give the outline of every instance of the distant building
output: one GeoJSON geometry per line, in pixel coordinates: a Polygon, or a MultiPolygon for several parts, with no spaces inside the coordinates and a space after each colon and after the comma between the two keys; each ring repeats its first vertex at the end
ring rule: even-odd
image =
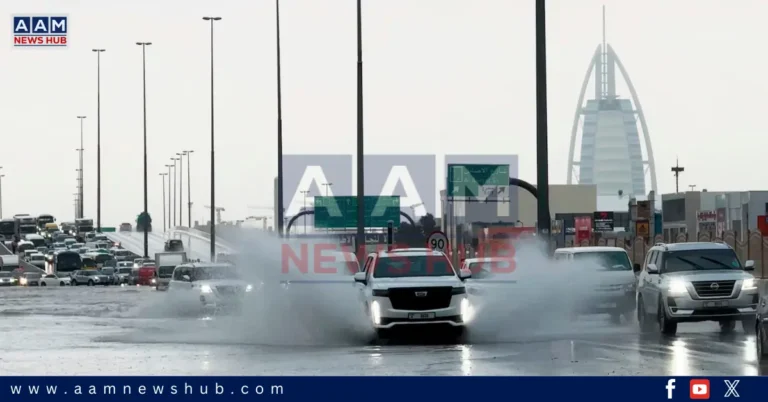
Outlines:
{"type": "MultiPolygon", "coordinates": [[[[582,85],[572,127],[568,160],[568,183],[593,184],[597,186],[598,210],[617,211],[626,210],[628,198],[647,199],[647,193],[651,190],[658,194],[652,147],[644,114],[637,93],[627,72],[613,48],[604,42],[597,46],[589,65],[582,85]],[[622,98],[616,92],[616,67],[629,89],[631,99],[622,98]],[[586,89],[594,72],[594,98],[585,101],[586,89]],[[576,154],[579,127],[581,134],[578,158],[576,154]],[[646,183],[646,168],[649,174],[650,188],[646,183]]],[[[605,24],[605,15],[603,10],[603,24],[605,24]]]]}
{"type": "Polygon", "coordinates": [[[703,191],[689,191],[680,193],[662,194],[663,233],[665,241],[672,241],[681,233],[688,233],[690,237],[694,237],[703,231],[708,232],[715,236],[721,236],[723,231],[735,231],[739,233],[739,238],[743,239],[743,234],[750,230],[758,230],[758,216],[768,216],[768,191],[721,192],[703,191]]]}

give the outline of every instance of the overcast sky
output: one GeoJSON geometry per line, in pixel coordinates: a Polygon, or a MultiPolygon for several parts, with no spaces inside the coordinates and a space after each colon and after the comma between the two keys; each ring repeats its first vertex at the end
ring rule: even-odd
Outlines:
{"type": "MultiPolygon", "coordinates": [[[[273,0],[137,0],[127,1],[3,0],[0,30],[8,33],[7,46],[0,48],[0,125],[2,132],[3,215],[52,213],[61,220],[73,218],[79,131],[78,115],[85,115],[85,215],[96,217],[96,59],[92,47],[107,48],[102,57],[102,218],[105,226],[132,220],[143,209],[141,51],[135,41],[153,41],[147,52],[150,211],[158,224],[162,218],[160,174],[174,152],[192,148],[193,219],[204,219],[210,198],[209,27],[201,15],[223,16],[216,28],[216,150],[217,204],[226,208],[225,220],[252,215],[272,215],[272,211],[247,209],[247,205],[272,206],[276,168],[275,21],[273,0]],[[11,14],[69,14],[69,48],[12,48],[11,14]]],[[[549,165],[551,183],[565,183],[570,129],[581,81],[596,45],[601,41],[601,5],[607,5],[608,39],[628,70],[644,107],[655,153],[660,192],[674,192],[674,179],[669,170],[678,155],[685,170],[680,183],[715,190],[753,190],[766,188],[765,166],[768,56],[764,52],[768,30],[768,1],[680,0],[676,1],[554,0],[548,2],[549,165]]],[[[535,182],[535,85],[534,0],[364,0],[365,117],[367,153],[510,153],[520,155],[520,177],[535,182]]],[[[356,121],[355,4],[353,0],[285,0],[281,1],[285,153],[354,153],[356,121]]]]}

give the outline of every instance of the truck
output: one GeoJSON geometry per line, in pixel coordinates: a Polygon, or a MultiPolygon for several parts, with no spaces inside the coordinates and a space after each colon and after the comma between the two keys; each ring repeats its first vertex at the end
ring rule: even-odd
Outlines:
{"type": "Polygon", "coordinates": [[[75,235],[78,241],[84,243],[85,241],[85,234],[93,231],[94,229],[93,219],[87,218],[80,218],[75,220],[75,235]]]}
{"type": "Polygon", "coordinates": [[[136,232],[143,232],[145,227],[148,233],[152,231],[152,224],[151,226],[152,221],[151,217],[147,212],[142,212],[137,216],[136,223],[136,232]]]}
{"type": "Polygon", "coordinates": [[[155,261],[157,268],[155,286],[156,290],[167,290],[173,274],[174,269],[179,265],[185,264],[188,260],[186,252],[180,251],[182,252],[164,252],[155,254],[155,261]]]}
{"type": "Polygon", "coordinates": [[[27,234],[34,234],[38,233],[37,221],[36,218],[28,215],[23,215],[14,217],[15,223],[15,234],[21,239],[27,234]]]}
{"type": "Polygon", "coordinates": [[[0,271],[11,272],[20,268],[20,263],[18,255],[2,255],[0,258],[0,271]]]}

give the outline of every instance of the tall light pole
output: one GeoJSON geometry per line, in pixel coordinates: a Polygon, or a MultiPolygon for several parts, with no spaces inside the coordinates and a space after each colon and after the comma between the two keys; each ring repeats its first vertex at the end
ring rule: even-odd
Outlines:
{"type": "Polygon", "coordinates": [[[365,253],[361,253],[360,250],[365,250],[365,213],[364,198],[365,194],[364,157],[363,92],[363,71],[362,48],[362,19],[361,0],[357,0],[357,156],[357,212],[356,255],[364,257],[365,253]]]}
{"type": "Polygon", "coordinates": [[[143,153],[144,187],[144,209],[143,214],[147,220],[143,226],[144,240],[144,257],[148,259],[148,228],[149,224],[148,203],[148,191],[147,168],[147,120],[146,97],[146,47],[151,45],[151,42],[136,42],[136,44],[142,47],[142,61],[143,95],[143,153]]]}
{"type": "Polygon", "coordinates": [[[210,29],[211,41],[210,45],[211,71],[211,94],[210,92],[211,102],[211,162],[210,173],[211,179],[210,198],[211,196],[210,205],[210,260],[215,262],[215,246],[216,242],[215,219],[216,204],[215,203],[215,145],[214,102],[214,22],[221,20],[221,17],[203,17],[203,20],[210,21],[210,29]]]}
{"type": "MultiPolygon", "coordinates": [[[[175,204],[177,184],[176,181],[177,163],[180,158],[174,158],[170,158],[173,162],[173,177],[173,192],[169,194],[169,199],[173,199],[172,204],[173,208],[169,209],[169,213],[173,219],[169,218],[169,222],[173,222],[173,226],[176,227],[176,202],[175,204]]],[[[170,176],[169,179],[170,181],[170,176]]]]}
{"type": "Polygon", "coordinates": [[[535,16],[536,26],[535,30],[536,50],[536,79],[537,121],[537,210],[538,232],[543,239],[548,240],[551,232],[551,220],[549,208],[548,155],[547,89],[546,39],[545,0],[536,0],[535,7],[535,16]]]}
{"type": "Polygon", "coordinates": [[[192,213],[191,209],[192,207],[191,194],[191,155],[195,150],[186,150],[183,152],[187,155],[188,161],[187,168],[188,178],[188,227],[192,229],[191,220],[192,213]]]}
{"type": "Polygon", "coordinates": [[[281,83],[281,57],[280,34],[279,0],[275,0],[276,6],[276,43],[277,65],[277,166],[277,182],[277,223],[276,221],[278,235],[282,237],[284,229],[284,211],[283,176],[283,148],[282,125],[282,106],[281,83]]]}
{"type": "Polygon", "coordinates": [[[159,174],[162,178],[162,188],[163,202],[162,200],[163,206],[163,226],[164,230],[167,227],[166,222],[167,224],[166,217],[166,206],[165,201],[166,203],[165,186],[165,178],[167,175],[167,173],[159,173],[159,174]]]}
{"type": "Polygon", "coordinates": [[[97,212],[96,227],[97,232],[101,232],[101,169],[100,146],[100,54],[106,50],[104,49],[93,49],[91,50],[97,54],[97,212]]]}
{"type": "Polygon", "coordinates": [[[78,206],[76,211],[75,216],[76,219],[84,217],[81,214],[81,198],[82,178],[81,169],[75,169],[76,172],[78,172],[76,177],[77,185],[76,190],[77,188],[77,194],[78,206]]]}
{"type": "Polygon", "coordinates": [[[168,178],[168,199],[167,204],[169,217],[168,215],[168,225],[167,229],[170,229],[171,221],[170,217],[171,205],[171,196],[170,198],[171,190],[171,168],[173,168],[173,165],[169,164],[164,166],[169,169],[168,170],[167,174],[168,178]]]}
{"type": "MultiPolygon", "coordinates": [[[[3,215],[3,208],[2,189],[2,178],[6,177],[5,176],[4,174],[0,174],[0,219],[2,219],[3,215]]],[[[2,168],[1,166],[0,169],[2,168]]]]}
{"type": "Polygon", "coordinates": [[[76,116],[80,121],[80,148],[78,149],[79,153],[79,217],[82,218],[84,217],[84,182],[83,159],[84,145],[83,134],[84,120],[87,116],[76,116]]]}
{"type": "Polygon", "coordinates": [[[178,191],[179,203],[179,226],[183,226],[183,190],[182,192],[183,186],[183,156],[185,156],[184,152],[179,153],[175,153],[178,157],[179,161],[179,187],[178,191]]]}
{"type": "MultiPolygon", "coordinates": [[[[300,192],[303,194],[303,209],[306,213],[307,207],[307,203],[306,205],[307,197],[307,196],[310,191],[311,190],[305,190],[300,192]]],[[[306,214],[304,214],[304,224],[303,222],[304,230],[305,235],[307,232],[307,223],[306,214]]]]}

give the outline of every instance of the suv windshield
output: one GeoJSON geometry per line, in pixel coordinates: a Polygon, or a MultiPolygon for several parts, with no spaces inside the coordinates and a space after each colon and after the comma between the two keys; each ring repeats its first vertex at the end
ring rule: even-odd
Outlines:
{"type": "Polygon", "coordinates": [[[574,261],[592,261],[598,263],[604,270],[615,271],[632,271],[632,266],[627,253],[620,251],[597,251],[595,252],[590,252],[574,253],[573,255],[574,261]]]}
{"type": "Polygon", "coordinates": [[[239,279],[239,275],[234,267],[201,267],[192,270],[192,281],[208,280],[223,279],[239,279]]]}
{"type": "Polygon", "coordinates": [[[396,256],[379,258],[376,263],[373,276],[379,278],[416,277],[423,277],[452,276],[456,275],[452,268],[451,264],[445,256],[437,256],[418,255],[414,256],[396,256]]]}
{"type": "Polygon", "coordinates": [[[698,270],[739,270],[743,269],[734,251],[730,249],[700,249],[696,250],[670,251],[664,254],[664,262],[663,273],[698,270]]]}

